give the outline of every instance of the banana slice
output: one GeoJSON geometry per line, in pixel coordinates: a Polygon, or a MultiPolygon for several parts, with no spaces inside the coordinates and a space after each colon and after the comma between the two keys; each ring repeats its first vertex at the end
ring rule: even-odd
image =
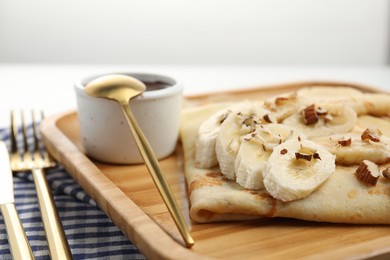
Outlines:
{"type": "Polygon", "coordinates": [[[308,105],[312,103],[340,103],[351,106],[359,116],[362,115],[387,116],[390,112],[390,95],[382,93],[363,93],[362,91],[349,87],[344,87],[340,86],[334,87],[319,86],[315,87],[304,88],[297,91],[297,99],[300,103],[304,103],[308,105]]]}
{"type": "Polygon", "coordinates": [[[269,152],[262,151],[261,147],[258,143],[244,139],[241,144],[240,148],[237,154],[234,165],[236,176],[236,182],[245,188],[250,189],[264,189],[263,178],[263,172],[266,166],[269,156],[269,152]]]}
{"type": "Polygon", "coordinates": [[[288,139],[306,138],[303,134],[286,125],[272,123],[267,125],[261,125],[253,132],[246,135],[242,138],[241,144],[236,157],[234,166],[236,174],[236,182],[245,188],[250,189],[264,189],[263,178],[263,172],[273,148],[277,146],[288,139]]]}
{"type": "Polygon", "coordinates": [[[231,110],[227,109],[223,109],[213,114],[208,120],[207,120],[202,123],[198,131],[198,137],[196,143],[196,149],[195,158],[197,167],[204,168],[210,168],[218,164],[215,150],[216,148],[216,139],[218,134],[220,130],[220,126],[227,117],[231,110]]]}
{"type": "Polygon", "coordinates": [[[236,176],[234,166],[235,159],[241,143],[240,137],[254,131],[256,127],[263,119],[264,116],[270,112],[262,108],[258,104],[247,102],[228,115],[228,116],[221,125],[219,132],[216,139],[216,155],[222,173],[229,179],[235,179],[236,176]]]}
{"type": "Polygon", "coordinates": [[[359,102],[360,104],[363,103],[364,105],[365,110],[366,108],[365,114],[367,114],[375,116],[388,116],[390,113],[390,95],[381,93],[368,93],[364,95],[363,100],[365,102],[359,102]]]}
{"type": "Polygon", "coordinates": [[[362,141],[362,134],[350,133],[346,134],[338,134],[325,137],[318,137],[311,139],[315,142],[321,145],[336,156],[336,161],[338,164],[347,165],[359,164],[366,160],[368,160],[378,164],[388,162],[390,161],[390,141],[387,137],[378,135],[374,133],[370,141],[370,137],[366,138],[362,141]]]}
{"type": "Polygon", "coordinates": [[[352,97],[347,100],[338,100],[335,102],[342,103],[348,105],[354,109],[358,116],[364,115],[381,116],[388,116],[390,112],[390,95],[382,93],[365,93],[360,97],[352,97]]]}
{"type": "Polygon", "coordinates": [[[295,92],[291,92],[286,94],[280,95],[266,99],[263,106],[271,111],[271,116],[275,118],[276,119],[275,121],[279,123],[296,112],[299,106],[299,104],[297,98],[297,93],[295,92]]]}
{"type": "Polygon", "coordinates": [[[332,134],[349,132],[355,125],[357,121],[357,114],[351,107],[340,103],[325,103],[327,104],[317,105],[313,104],[304,108],[298,113],[294,114],[283,121],[283,124],[296,128],[308,136],[308,138],[318,136],[327,136],[332,134]]]}
{"type": "Polygon", "coordinates": [[[314,191],[324,182],[330,177],[335,170],[335,156],[319,145],[309,140],[300,140],[291,139],[274,148],[264,172],[264,184],[267,191],[275,198],[284,201],[290,201],[305,198],[314,191]]]}
{"type": "Polygon", "coordinates": [[[318,86],[314,87],[310,87],[301,89],[297,91],[297,96],[300,102],[309,105],[313,103],[336,103],[348,105],[356,111],[357,115],[367,114],[367,108],[365,104],[365,94],[361,91],[355,88],[339,86],[335,87],[323,86],[318,86]]]}

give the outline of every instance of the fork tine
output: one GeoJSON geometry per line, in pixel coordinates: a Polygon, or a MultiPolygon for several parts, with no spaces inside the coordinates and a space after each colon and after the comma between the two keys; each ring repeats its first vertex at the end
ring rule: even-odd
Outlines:
{"type": "Polygon", "coordinates": [[[23,141],[23,145],[24,153],[28,153],[29,149],[28,149],[27,132],[25,120],[25,116],[24,111],[21,111],[21,116],[20,114],[21,118],[22,130],[23,141]]]}
{"type": "Polygon", "coordinates": [[[16,153],[18,152],[17,137],[17,131],[18,133],[17,127],[15,121],[14,111],[11,111],[10,115],[11,119],[10,133],[11,143],[11,151],[12,153],[16,153]]]}
{"type": "Polygon", "coordinates": [[[34,112],[35,111],[31,110],[31,116],[33,132],[33,140],[34,156],[40,156],[42,159],[42,154],[40,153],[39,142],[38,133],[36,123],[37,125],[35,118],[34,112]]]}
{"type": "MultiPolygon", "coordinates": [[[[54,164],[52,157],[48,154],[45,147],[44,148],[42,152],[42,156],[45,161],[50,163],[53,164],[54,164]]],[[[40,114],[41,119],[40,117],[41,122],[43,120],[45,116],[44,117],[44,113],[41,109],[40,114]]]]}
{"type": "Polygon", "coordinates": [[[23,158],[24,162],[32,162],[33,154],[30,152],[28,144],[27,129],[26,123],[25,120],[25,116],[24,111],[21,111],[21,118],[22,128],[23,144],[24,148],[23,146],[24,153],[23,151],[23,158]]]}

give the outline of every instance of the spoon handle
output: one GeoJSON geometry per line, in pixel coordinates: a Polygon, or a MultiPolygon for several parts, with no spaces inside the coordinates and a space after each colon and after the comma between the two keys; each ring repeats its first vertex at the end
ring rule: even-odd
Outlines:
{"type": "Polygon", "coordinates": [[[161,168],[157,159],[149,143],[143,133],[136,120],[133,115],[128,103],[121,103],[123,112],[134,138],[140,153],[153,180],[158,189],[159,192],[170,213],[184,240],[187,247],[190,248],[194,245],[194,241],[189,231],[185,221],[180,210],[161,168]]]}

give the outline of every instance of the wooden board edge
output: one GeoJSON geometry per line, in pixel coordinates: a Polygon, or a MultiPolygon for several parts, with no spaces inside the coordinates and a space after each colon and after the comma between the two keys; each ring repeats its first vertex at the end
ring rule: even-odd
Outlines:
{"type": "Polygon", "coordinates": [[[85,156],[80,156],[80,152],[76,146],[65,136],[57,126],[57,121],[73,114],[77,111],[69,111],[45,118],[41,123],[40,129],[42,135],[42,139],[48,151],[68,172],[83,188],[88,195],[97,202],[99,206],[106,214],[145,256],[150,259],[208,259],[199,255],[189,249],[185,248],[183,242],[175,240],[144,212],[114,184],[85,156]],[[88,171],[87,175],[82,173],[88,171]]]}
{"type": "Polygon", "coordinates": [[[371,240],[360,243],[358,247],[354,246],[350,246],[339,249],[325,253],[312,255],[306,258],[307,260],[324,259],[362,259],[381,260],[390,259],[390,247],[387,238],[385,241],[382,237],[377,239],[371,240]]]}
{"type": "Polygon", "coordinates": [[[304,87],[315,86],[342,86],[354,88],[366,92],[381,92],[390,94],[390,93],[384,90],[374,86],[365,85],[357,83],[352,82],[340,81],[312,80],[312,81],[309,80],[305,81],[300,81],[283,83],[279,83],[264,85],[255,85],[251,87],[247,87],[238,89],[222,91],[218,91],[198,94],[194,94],[185,96],[185,99],[192,100],[196,100],[208,98],[208,97],[218,95],[227,95],[242,94],[244,93],[249,94],[253,92],[257,92],[260,90],[265,91],[265,92],[277,89],[277,90],[282,92],[304,87]]]}

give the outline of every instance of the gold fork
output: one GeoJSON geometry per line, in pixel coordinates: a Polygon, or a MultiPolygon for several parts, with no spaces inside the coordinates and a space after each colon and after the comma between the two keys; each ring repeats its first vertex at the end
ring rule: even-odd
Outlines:
{"type": "MultiPolygon", "coordinates": [[[[51,259],[72,259],[71,253],[69,247],[52,195],[46,178],[45,169],[56,166],[56,162],[48,154],[45,149],[41,150],[39,146],[39,140],[35,117],[33,111],[31,111],[31,117],[34,140],[30,151],[27,139],[27,129],[23,112],[21,112],[21,121],[23,141],[23,145],[22,149],[19,149],[17,140],[18,130],[17,126],[15,122],[15,117],[13,111],[11,111],[11,151],[10,156],[11,168],[13,172],[31,171],[35,183],[40,210],[44,228],[46,235],[51,259]]],[[[41,111],[41,120],[44,117],[41,111]]]]}

